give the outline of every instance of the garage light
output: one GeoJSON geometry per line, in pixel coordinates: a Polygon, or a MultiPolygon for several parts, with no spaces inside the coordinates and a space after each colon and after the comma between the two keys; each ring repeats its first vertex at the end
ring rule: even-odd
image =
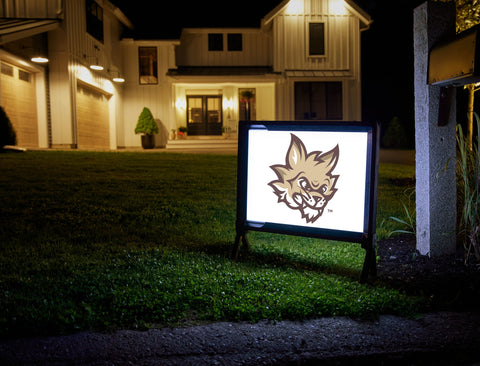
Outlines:
{"type": "Polygon", "coordinates": [[[90,64],[90,69],[98,71],[100,71],[104,69],[103,66],[102,66],[98,64],[92,64],[91,66],[90,64]]]}
{"type": "Polygon", "coordinates": [[[49,61],[49,59],[45,57],[41,56],[36,56],[31,58],[31,61],[37,63],[48,63],[49,61]]]}

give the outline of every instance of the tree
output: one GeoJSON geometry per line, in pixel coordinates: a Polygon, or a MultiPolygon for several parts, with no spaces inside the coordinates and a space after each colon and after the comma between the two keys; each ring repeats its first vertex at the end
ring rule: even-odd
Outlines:
{"type": "MultiPolygon", "coordinates": [[[[480,0],[436,0],[434,1],[448,2],[455,1],[456,7],[456,30],[457,34],[462,32],[480,23],[480,0]]],[[[474,93],[479,90],[480,83],[465,85],[464,89],[467,89],[469,94],[467,111],[467,119],[468,129],[467,134],[468,148],[472,150],[473,132],[473,121],[474,93]]]]}

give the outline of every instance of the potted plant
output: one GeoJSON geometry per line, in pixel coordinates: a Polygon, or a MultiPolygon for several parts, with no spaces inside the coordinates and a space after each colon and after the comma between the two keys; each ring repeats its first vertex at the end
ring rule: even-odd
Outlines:
{"type": "Polygon", "coordinates": [[[155,147],[155,143],[154,134],[158,133],[159,129],[157,124],[150,110],[146,107],[144,107],[138,119],[135,131],[136,134],[142,133],[143,135],[141,137],[142,147],[145,149],[152,149],[155,147]]]}
{"type": "Polygon", "coordinates": [[[178,130],[179,130],[178,134],[177,134],[179,138],[179,139],[183,139],[187,137],[188,129],[188,128],[184,126],[180,126],[178,130]]]}

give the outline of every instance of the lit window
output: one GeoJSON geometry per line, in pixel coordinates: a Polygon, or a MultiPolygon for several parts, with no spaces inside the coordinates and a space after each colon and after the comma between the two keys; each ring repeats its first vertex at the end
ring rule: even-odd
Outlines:
{"type": "Polygon", "coordinates": [[[309,56],[325,56],[325,23],[309,23],[309,56]]]}
{"type": "Polygon", "coordinates": [[[139,47],[139,76],[140,84],[158,84],[157,58],[157,47],[139,47]]]}

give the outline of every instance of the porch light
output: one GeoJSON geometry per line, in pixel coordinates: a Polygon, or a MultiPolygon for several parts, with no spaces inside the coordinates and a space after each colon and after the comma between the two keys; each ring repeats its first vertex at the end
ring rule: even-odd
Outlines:
{"type": "Polygon", "coordinates": [[[105,68],[99,64],[97,59],[97,62],[93,64],[90,65],[90,69],[98,71],[101,71],[105,68]]]}
{"type": "Polygon", "coordinates": [[[43,56],[39,56],[41,55],[33,57],[31,59],[32,62],[39,63],[48,63],[49,61],[49,59],[43,56]]]}

